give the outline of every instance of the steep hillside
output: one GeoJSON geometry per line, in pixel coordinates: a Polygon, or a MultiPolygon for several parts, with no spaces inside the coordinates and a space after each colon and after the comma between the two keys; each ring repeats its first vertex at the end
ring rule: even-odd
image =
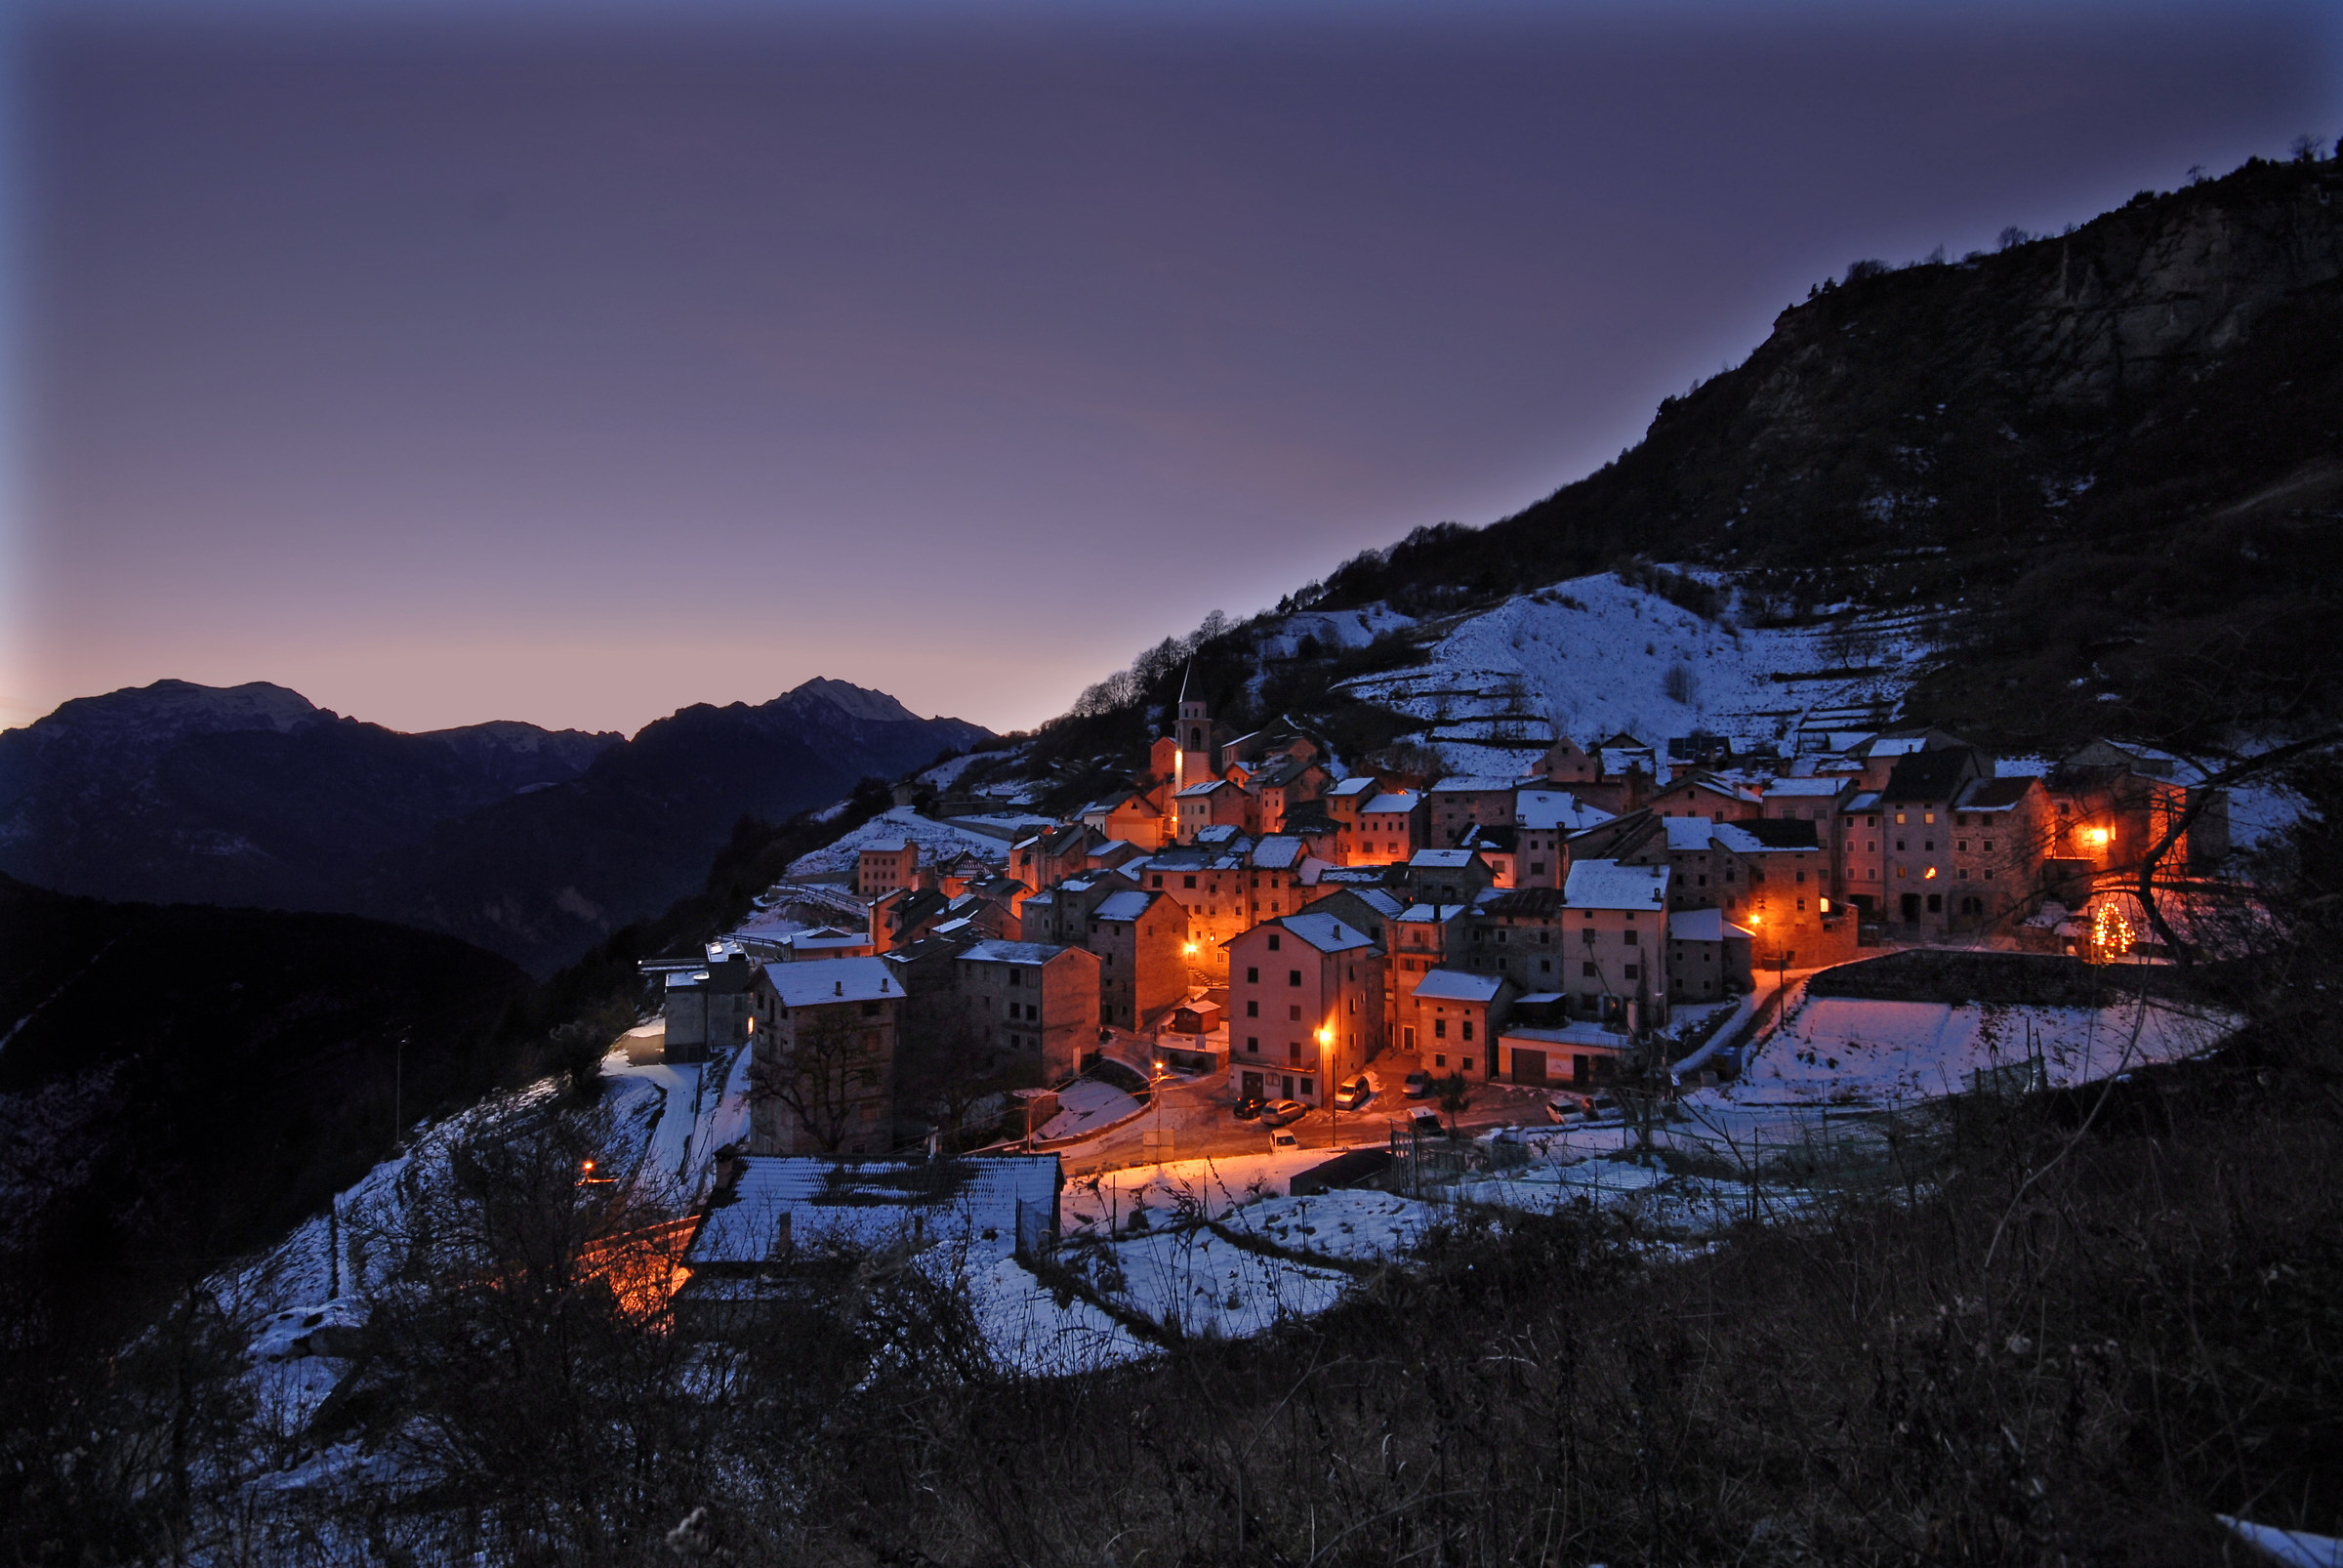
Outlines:
{"type": "Polygon", "coordinates": [[[84,1302],[90,1311],[172,1286],[175,1269],[202,1271],[208,1259],[275,1236],[382,1155],[402,1122],[468,1101],[493,1081],[498,1067],[477,1054],[491,1025],[526,989],[525,975],[504,959],[446,937],[344,916],[104,902],[43,891],[0,877],[0,1273],[57,1306],[84,1302]]]}
{"type": "Polygon", "coordinates": [[[1943,608],[1952,614],[1945,656],[1920,681],[1911,715],[1963,724],[2003,745],[2035,750],[2117,721],[2137,732],[2203,736],[2234,711],[2247,722],[2283,727],[2335,697],[2323,678],[2341,656],[2328,531],[2343,503],[2343,163],[2249,164],[2168,195],[2148,194],[2071,232],[1954,262],[1891,269],[1865,263],[1787,311],[1748,361],[1663,404],[1645,439],[1600,472],[1488,528],[1423,528],[1396,547],[1358,557],[1295,598],[1314,610],[1385,603],[1414,615],[1484,603],[1638,556],[1730,569],[1772,622],[1819,624],[1834,606],[1943,608]]]}

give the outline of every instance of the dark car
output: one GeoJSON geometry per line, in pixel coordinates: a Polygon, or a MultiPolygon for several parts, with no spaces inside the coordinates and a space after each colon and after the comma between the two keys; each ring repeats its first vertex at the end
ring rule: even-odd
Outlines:
{"type": "Polygon", "coordinates": [[[1428,1136],[1441,1135],[1443,1128],[1436,1114],[1429,1106],[1418,1106],[1411,1108],[1407,1114],[1407,1122],[1412,1131],[1420,1135],[1428,1136]]]}
{"type": "Polygon", "coordinates": [[[1347,1111],[1357,1110],[1372,1098],[1374,1092],[1366,1077],[1362,1074],[1339,1086],[1336,1091],[1333,1103],[1336,1109],[1347,1111]]]}
{"type": "Polygon", "coordinates": [[[1262,1097],[1250,1095],[1239,1099],[1232,1108],[1235,1119],[1242,1121],[1258,1119],[1262,1115],[1266,1102],[1262,1097]]]}
{"type": "Polygon", "coordinates": [[[1307,1107],[1299,1101],[1289,1099],[1280,1099],[1271,1102],[1260,1112],[1260,1118],[1264,1125],[1271,1127],[1282,1127],[1306,1115],[1307,1107]]]}
{"type": "Polygon", "coordinates": [[[1427,1097],[1430,1093],[1429,1078],[1422,1070],[1408,1073],[1404,1081],[1404,1093],[1407,1098],[1416,1099],[1427,1097]]]}

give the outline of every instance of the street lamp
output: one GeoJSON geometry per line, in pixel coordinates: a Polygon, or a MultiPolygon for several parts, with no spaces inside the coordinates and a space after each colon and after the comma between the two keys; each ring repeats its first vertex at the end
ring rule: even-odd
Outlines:
{"type": "MultiPolygon", "coordinates": [[[[1324,1070],[1324,1065],[1329,1059],[1328,1054],[1334,1036],[1332,1025],[1321,1025],[1316,1032],[1316,1039],[1321,1051],[1322,1076],[1334,1076],[1333,1072],[1324,1070]]],[[[1336,1146],[1336,1136],[1338,1124],[1338,1095],[1336,1091],[1327,1091],[1327,1102],[1330,1112],[1330,1150],[1336,1146]]]]}
{"type": "Polygon", "coordinates": [[[1163,1136],[1162,1120],[1163,1102],[1162,1086],[1167,1076],[1165,1062],[1160,1056],[1151,1059],[1150,1089],[1156,1114],[1156,1163],[1160,1169],[1163,1163],[1163,1136]]]}

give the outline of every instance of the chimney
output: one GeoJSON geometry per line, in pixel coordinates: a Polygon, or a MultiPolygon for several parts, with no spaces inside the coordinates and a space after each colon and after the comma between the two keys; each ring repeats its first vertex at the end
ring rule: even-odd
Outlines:
{"type": "Polygon", "coordinates": [[[834,982],[834,995],[843,995],[843,981],[834,982]]]}

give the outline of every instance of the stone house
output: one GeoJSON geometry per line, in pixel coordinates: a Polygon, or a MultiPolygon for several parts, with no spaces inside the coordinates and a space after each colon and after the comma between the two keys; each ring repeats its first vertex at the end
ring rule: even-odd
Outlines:
{"type": "Polygon", "coordinates": [[[956,959],[957,986],[970,1026],[972,1047],[982,1057],[971,1065],[984,1073],[1008,1072],[1043,1085],[1055,1085],[1077,1074],[1098,1048],[1101,960],[1081,948],[1027,942],[985,941],[972,944],[956,959]]]}
{"type": "Polygon", "coordinates": [[[1169,894],[1131,889],[1113,892],[1090,909],[1086,947],[1100,960],[1100,1023],[1137,1030],[1187,997],[1191,963],[1189,923],[1185,909],[1169,894]]]}
{"type": "Polygon", "coordinates": [[[872,900],[891,890],[917,887],[919,880],[919,848],[916,842],[899,838],[873,841],[863,846],[857,855],[853,887],[858,898],[872,900]]]}
{"type": "Polygon", "coordinates": [[[857,957],[763,966],[753,985],[754,1004],[750,1151],[754,1154],[884,1154],[892,1144],[892,1103],[898,1023],[905,993],[888,965],[876,957],[857,957]]]}

